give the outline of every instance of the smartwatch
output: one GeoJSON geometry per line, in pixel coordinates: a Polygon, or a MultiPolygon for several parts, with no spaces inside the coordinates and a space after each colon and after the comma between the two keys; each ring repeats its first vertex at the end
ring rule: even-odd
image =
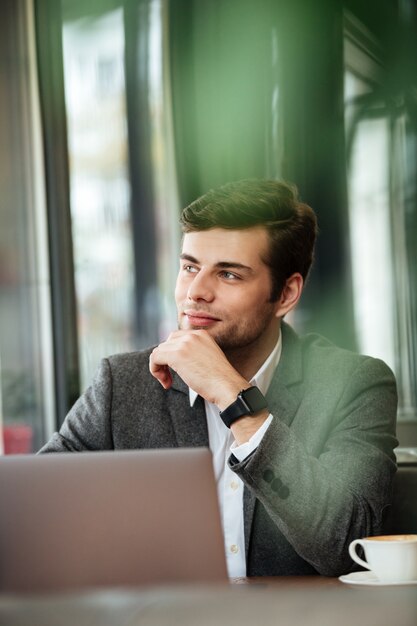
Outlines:
{"type": "Polygon", "coordinates": [[[244,416],[250,416],[268,407],[266,399],[256,386],[253,386],[241,391],[238,395],[236,400],[225,409],[220,412],[220,416],[225,425],[229,428],[233,422],[244,416]]]}

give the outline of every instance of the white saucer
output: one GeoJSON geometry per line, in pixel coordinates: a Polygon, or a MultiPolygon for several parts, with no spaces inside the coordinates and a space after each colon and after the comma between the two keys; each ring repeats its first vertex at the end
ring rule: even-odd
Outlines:
{"type": "Polygon", "coordinates": [[[360,571],[341,576],[339,578],[340,581],[347,584],[357,586],[404,586],[417,585],[417,580],[405,581],[382,581],[377,578],[371,571],[360,571]]]}

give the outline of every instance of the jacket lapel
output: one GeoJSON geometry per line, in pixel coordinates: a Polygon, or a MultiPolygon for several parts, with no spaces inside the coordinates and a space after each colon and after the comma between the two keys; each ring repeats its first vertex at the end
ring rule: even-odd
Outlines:
{"type": "Polygon", "coordinates": [[[244,488],[243,499],[244,521],[244,528],[245,548],[246,560],[248,563],[248,557],[250,540],[254,513],[257,500],[253,492],[245,485],[244,488]]]}
{"type": "MultiPolygon", "coordinates": [[[[302,351],[300,339],[293,329],[283,321],[281,325],[282,339],[282,350],[281,357],[266,395],[270,411],[275,419],[280,419],[290,427],[301,401],[300,385],[296,385],[302,381],[302,351]]],[[[248,557],[249,544],[254,513],[257,500],[253,492],[245,486],[244,491],[244,526],[246,557],[248,557]]]]}
{"type": "Polygon", "coordinates": [[[208,431],[205,411],[204,402],[200,396],[197,397],[193,407],[190,406],[189,395],[189,388],[179,376],[176,372],[172,371],[173,381],[169,406],[170,415],[177,440],[178,447],[209,447],[208,431]]]}
{"type": "Polygon", "coordinates": [[[289,426],[293,420],[301,401],[300,386],[296,384],[302,381],[302,352],[301,343],[297,335],[293,329],[283,321],[281,327],[282,337],[282,354],[277,368],[275,372],[268,391],[266,395],[271,413],[281,420],[289,426]]]}

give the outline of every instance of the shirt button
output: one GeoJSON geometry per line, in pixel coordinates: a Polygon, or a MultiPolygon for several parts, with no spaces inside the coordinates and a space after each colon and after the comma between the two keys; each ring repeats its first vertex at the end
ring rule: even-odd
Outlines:
{"type": "Polygon", "coordinates": [[[232,544],[230,547],[230,551],[234,554],[237,554],[239,550],[238,546],[236,544],[232,544]]]}
{"type": "Polygon", "coordinates": [[[239,486],[237,482],[236,481],[232,481],[230,484],[231,489],[234,491],[236,491],[237,490],[239,486]]]}

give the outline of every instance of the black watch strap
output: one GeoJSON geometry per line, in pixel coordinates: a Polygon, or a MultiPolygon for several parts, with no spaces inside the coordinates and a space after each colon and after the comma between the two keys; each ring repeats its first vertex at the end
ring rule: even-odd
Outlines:
{"type": "Polygon", "coordinates": [[[246,389],[242,390],[238,395],[236,400],[224,410],[220,412],[220,416],[225,425],[230,428],[231,424],[241,417],[255,414],[268,406],[266,399],[257,387],[253,386],[246,389]]]}

